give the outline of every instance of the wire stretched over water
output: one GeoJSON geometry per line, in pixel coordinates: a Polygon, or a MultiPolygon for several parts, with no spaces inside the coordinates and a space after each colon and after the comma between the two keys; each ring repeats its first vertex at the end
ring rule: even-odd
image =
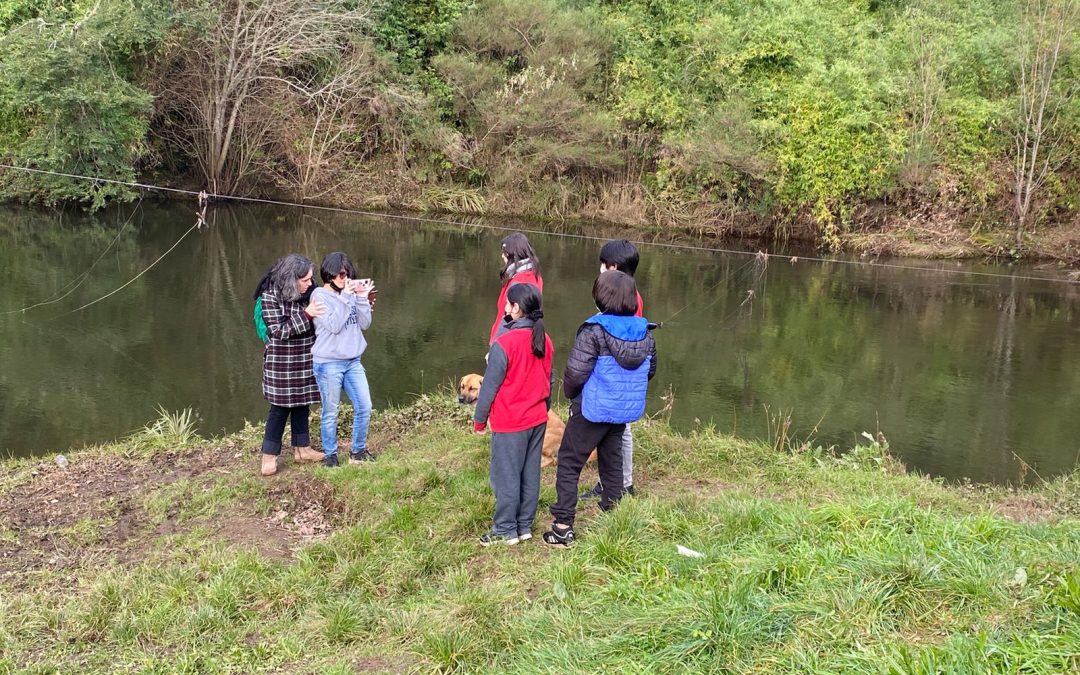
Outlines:
{"type": "Polygon", "coordinates": [[[19,309],[0,312],[0,315],[5,315],[25,312],[39,307],[57,303],[69,296],[87,280],[95,267],[117,243],[127,226],[131,221],[141,205],[143,199],[140,194],[139,201],[128,217],[122,224],[116,235],[109,244],[92,263],[86,271],[55,292],[54,296],[58,293],[64,294],[19,309]]]}
{"type": "MultiPolygon", "coordinates": [[[[564,233],[480,223],[473,223],[444,219],[388,213],[341,207],[310,205],[280,200],[220,194],[166,187],[131,181],[125,181],[46,170],[0,163],[0,169],[4,169],[118,185],[135,188],[189,195],[214,200],[223,200],[281,206],[425,223],[431,223],[500,231],[519,231],[525,233],[592,241],[607,241],[605,237],[573,233],[564,233]]],[[[1076,285],[1080,284],[1080,279],[1061,278],[949,269],[938,267],[926,267],[869,261],[851,260],[810,256],[793,256],[762,251],[747,251],[680,243],[631,240],[636,245],[734,255],[753,256],[761,255],[796,262],[815,262],[827,264],[893,269],[915,272],[930,272],[946,274],[1017,280],[1050,282],[1076,285]]]]}

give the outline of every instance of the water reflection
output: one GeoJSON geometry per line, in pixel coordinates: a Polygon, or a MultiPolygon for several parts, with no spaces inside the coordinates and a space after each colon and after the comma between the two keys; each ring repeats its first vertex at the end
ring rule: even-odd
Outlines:
{"type": "MultiPolygon", "coordinates": [[[[22,313],[0,314],[0,448],[20,455],[106,440],[131,432],[155,416],[155,407],[198,409],[205,433],[234,428],[265,413],[259,391],[261,347],[250,324],[251,289],[268,265],[283,252],[299,251],[317,260],[330,249],[347,250],[363,274],[377,279],[381,292],[365,360],[377,408],[434,389],[466,372],[482,371],[486,332],[496,294],[499,233],[452,226],[424,227],[404,221],[268,208],[213,208],[209,227],[192,234],[161,263],[118,295],[78,313],[69,311],[118,287],[151,263],[194,222],[188,205],[143,205],[116,238],[131,209],[90,217],[15,209],[0,211],[0,276],[7,290],[0,306],[3,313],[58,295],[117,239],[83,284],[59,302],[22,313]]],[[[1080,401],[1076,287],[1058,283],[941,274],[936,268],[956,263],[927,263],[925,271],[773,260],[764,266],[750,257],[648,247],[638,273],[648,318],[666,323],[657,335],[660,369],[649,407],[656,411],[669,385],[676,394],[672,420],[686,429],[698,421],[749,437],[766,437],[768,414],[791,414],[796,435],[815,432],[818,443],[850,446],[862,431],[883,431],[908,465],[936,475],[1000,481],[1017,478],[1020,456],[1045,476],[1070,470],[1077,462],[1080,416],[1070,414],[1080,401]]],[[[589,291],[596,268],[596,242],[545,235],[532,236],[544,264],[547,322],[561,362],[579,322],[592,310],[589,291]]]]}

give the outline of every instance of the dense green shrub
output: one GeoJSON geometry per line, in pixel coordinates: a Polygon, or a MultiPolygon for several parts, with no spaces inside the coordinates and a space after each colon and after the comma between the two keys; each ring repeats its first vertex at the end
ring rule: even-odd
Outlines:
{"type": "MultiPolygon", "coordinates": [[[[167,6],[154,0],[103,0],[99,3],[50,6],[45,3],[4,3],[0,17],[13,24],[0,43],[0,157],[21,165],[48,170],[122,180],[134,180],[136,166],[145,153],[152,95],[136,83],[142,59],[167,30],[171,18],[167,6]]],[[[122,186],[82,182],[60,177],[9,173],[0,181],[0,194],[49,203],[78,200],[99,207],[108,199],[130,194],[122,186]]]]}
{"type": "MultiPolygon", "coordinates": [[[[394,180],[427,196],[411,203],[466,210],[509,210],[543,215],[586,213],[598,203],[633,194],[629,220],[683,224],[714,211],[768,220],[779,230],[794,218],[815,225],[829,243],[854,223],[861,208],[881,201],[921,212],[930,207],[957,219],[1006,224],[1010,216],[1010,162],[1016,118],[1021,9],[1028,0],[826,0],[810,4],[797,0],[537,0],[408,0],[374,4],[337,55],[309,65],[313,86],[329,76],[328,64],[364,55],[370,76],[352,92],[357,107],[342,119],[345,144],[316,194],[333,188],[347,172],[392,164],[394,180]]],[[[105,0],[64,5],[48,0],[0,0],[0,157],[36,166],[109,177],[133,177],[149,146],[175,170],[197,165],[171,125],[182,118],[161,116],[148,127],[150,96],[165,93],[168,73],[152,49],[170,29],[170,0],[105,0]]],[[[288,155],[310,146],[313,105],[267,86],[263,108],[278,117],[271,142],[253,144],[252,181],[270,185],[296,169],[288,155]]],[[[1080,96],[1074,96],[1054,122],[1066,141],[1039,200],[1035,218],[1063,222],[1074,217],[1080,96]]],[[[6,195],[52,201],[75,199],[98,204],[120,191],[8,175],[3,185],[6,195]]],[[[1080,76],[1080,31],[1072,25],[1054,92],[1063,99],[1080,76]]],[[[226,0],[206,0],[212,10],[226,0]]]]}

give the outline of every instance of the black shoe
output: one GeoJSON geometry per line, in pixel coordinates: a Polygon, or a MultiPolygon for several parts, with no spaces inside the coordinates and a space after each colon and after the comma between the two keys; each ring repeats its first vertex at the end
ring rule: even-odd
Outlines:
{"type": "Polygon", "coordinates": [[[349,458],[349,464],[351,465],[374,461],[376,460],[376,456],[365,449],[365,450],[358,452],[351,452],[349,458]]]}
{"type": "Polygon", "coordinates": [[[339,466],[339,462],[337,453],[333,453],[325,456],[322,462],[324,467],[332,468],[339,466]]]}
{"type": "Polygon", "coordinates": [[[542,536],[543,543],[553,546],[569,547],[575,542],[575,536],[572,527],[563,529],[553,526],[551,530],[547,531],[542,536]]]}
{"type": "Polygon", "coordinates": [[[599,481],[594,487],[579,494],[579,500],[595,499],[600,497],[602,493],[602,485],[599,481]]]}
{"type": "Polygon", "coordinates": [[[631,496],[636,496],[636,491],[633,485],[627,485],[624,490],[624,494],[631,496]]]}

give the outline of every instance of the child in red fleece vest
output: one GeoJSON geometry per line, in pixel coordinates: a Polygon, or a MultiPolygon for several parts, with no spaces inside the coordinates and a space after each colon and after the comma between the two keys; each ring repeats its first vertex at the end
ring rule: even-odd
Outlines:
{"type": "Polygon", "coordinates": [[[492,433],[490,480],[497,500],[492,529],[479,538],[484,547],[494,543],[515,544],[530,537],[539,501],[541,452],[551,400],[553,347],[550,339],[544,332],[541,292],[533,284],[515,284],[508,288],[504,310],[511,320],[492,342],[474,417],[474,430],[482,435],[490,421],[492,433]]]}
{"type": "Polygon", "coordinates": [[[508,288],[516,284],[531,284],[537,287],[538,291],[543,292],[543,280],[540,273],[540,262],[527,237],[518,231],[505,237],[501,242],[500,248],[504,266],[500,271],[500,277],[503,282],[496,307],[497,313],[489,334],[489,346],[494,342],[504,322],[508,288]]]}

